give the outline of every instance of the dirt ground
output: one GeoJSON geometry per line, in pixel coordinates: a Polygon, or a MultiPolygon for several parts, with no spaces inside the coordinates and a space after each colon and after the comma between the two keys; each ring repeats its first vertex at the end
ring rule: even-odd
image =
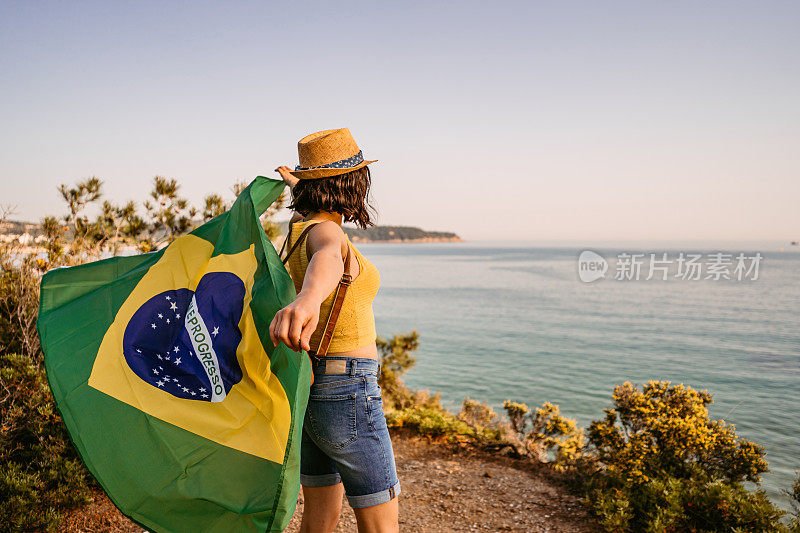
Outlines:
{"type": "MultiPolygon", "coordinates": [[[[413,434],[393,433],[392,437],[402,491],[399,497],[401,532],[467,532],[471,531],[514,532],[598,532],[577,499],[548,478],[543,468],[534,466],[521,461],[429,442],[426,438],[413,434]]],[[[93,504],[65,520],[63,532],[142,532],[140,528],[123,517],[104,495],[100,494],[93,504]]],[[[345,500],[337,532],[356,532],[355,516],[345,500]]],[[[285,532],[298,532],[303,505],[301,493],[296,513],[285,532]]]]}
{"type": "MultiPolygon", "coordinates": [[[[445,445],[431,444],[424,436],[392,434],[392,439],[402,492],[399,496],[400,520],[400,531],[417,532],[467,532],[471,531],[548,532],[597,532],[577,499],[552,482],[548,481],[542,471],[524,462],[473,451],[455,449],[445,445]]],[[[356,532],[355,517],[345,499],[337,532],[356,532]]],[[[302,511],[302,493],[296,512],[286,532],[298,532],[302,511]]]]}

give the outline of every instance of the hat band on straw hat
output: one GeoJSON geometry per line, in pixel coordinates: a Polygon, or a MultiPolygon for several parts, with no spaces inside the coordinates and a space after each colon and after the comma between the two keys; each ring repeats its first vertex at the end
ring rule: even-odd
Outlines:
{"type": "Polygon", "coordinates": [[[300,171],[331,168],[347,168],[356,166],[365,161],[361,150],[357,154],[349,158],[323,165],[312,167],[302,167],[298,164],[295,168],[295,171],[300,171]]]}

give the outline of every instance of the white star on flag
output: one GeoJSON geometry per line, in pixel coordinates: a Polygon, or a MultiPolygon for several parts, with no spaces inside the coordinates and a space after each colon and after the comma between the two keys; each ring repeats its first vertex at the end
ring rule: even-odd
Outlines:
{"type": "Polygon", "coordinates": [[[153,322],[151,325],[152,329],[156,329],[156,326],[153,322]]]}
{"type": "Polygon", "coordinates": [[[212,330],[212,335],[215,336],[217,335],[219,331],[219,327],[215,327],[213,331],[212,330]]]}
{"type": "Polygon", "coordinates": [[[164,382],[160,380],[157,383],[157,384],[159,387],[163,387],[164,386],[164,382]]]}
{"type": "Polygon", "coordinates": [[[174,362],[176,364],[180,364],[181,360],[181,358],[179,357],[177,357],[174,362]]]}
{"type": "Polygon", "coordinates": [[[171,311],[172,310],[176,310],[177,308],[177,306],[175,302],[172,302],[170,306],[171,311]]]}
{"type": "Polygon", "coordinates": [[[176,353],[180,352],[179,351],[179,348],[176,346],[175,346],[173,351],[176,353]]]}

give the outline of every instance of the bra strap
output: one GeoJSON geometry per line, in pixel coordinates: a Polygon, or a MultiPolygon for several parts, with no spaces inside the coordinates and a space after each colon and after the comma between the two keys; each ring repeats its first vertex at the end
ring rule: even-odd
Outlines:
{"type": "MultiPolygon", "coordinates": [[[[285,265],[292,253],[295,251],[305,238],[310,230],[315,224],[310,224],[304,229],[298,238],[294,245],[291,246],[286,256],[281,262],[285,265]]],[[[290,239],[291,235],[291,226],[290,224],[288,232],[279,256],[283,251],[290,239]]]]}

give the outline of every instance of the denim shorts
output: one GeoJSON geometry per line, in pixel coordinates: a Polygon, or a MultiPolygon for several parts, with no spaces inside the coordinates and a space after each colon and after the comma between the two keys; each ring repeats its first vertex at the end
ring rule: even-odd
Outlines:
{"type": "Polygon", "coordinates": [[[301,485],[309,487],[331,486],[342,482],[350,506],[354,508],[369,507],[387,502],[400,493],[392,445],[384,415],[380,388],[378,384],[379,364],[377,360],[363,357],[327,356],[321,361],[312,360],[314,377],[304,421],[301,445],[301,485]],[[337,366],[336,373],[323,373],[326,361],[337,366]]]}

